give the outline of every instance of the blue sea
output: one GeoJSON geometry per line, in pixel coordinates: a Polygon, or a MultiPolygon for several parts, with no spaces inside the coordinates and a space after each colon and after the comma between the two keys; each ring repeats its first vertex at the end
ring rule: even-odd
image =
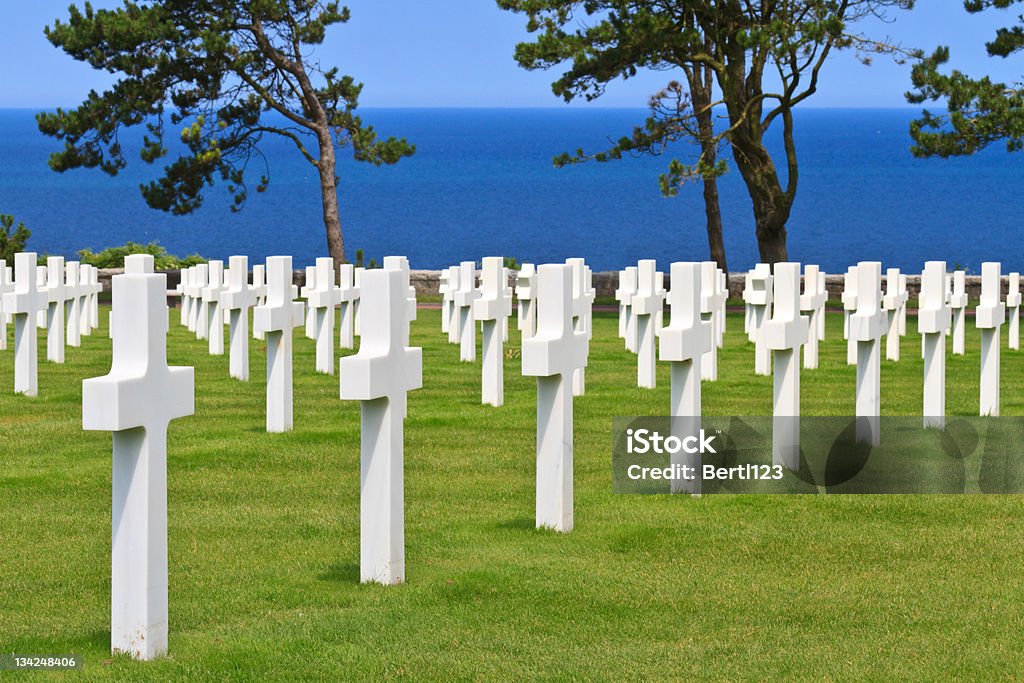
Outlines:
{"type": "MultiPolygon", "coordinates": [[[[581,146],[591,151],[630,131],[645,115],[643,110],[581,109],[367,109],[361,113],[383,135],[403,135],[418,146],[416,155],[390,168],[356,163],[341,149],[339,169],[342,223],[350,260],[357,247],[376,260],[391,253],[408,255],[414,268],[436,268],[489,255],[505,255],[523,262],[550,262],[583,255],[595,270],[619,269],[642,258],[656,258],[662,265],[677,260],[704,260],[708,253],[701,188],[695,183],[670,200],[661,196],[657,179],[670,157],[648,157],[554,169],[552,156],[581,146]]],[[[796,136],[800,161],[800,186],[788,229],[790,260],[820,264],[827,272],[839,272],[858,260],[874,260],[917,273],[926,260],[940,259],[978,271],[983,260],[1001,260],[1006,270],[1024,270],[1024,156],[996,147],[970,158],[919,160],[909,154],[908,122],[916,115],[913,109],[798,110],[796,136]]],[[[176,255],[196,252],[213,259],[242,253],[256,259],[291,253],[298,268],[326,253],[316,173],[286,141],[271,141],[265,148],[271,183],[267,193],[252,193],[243,211],[232,214],[226,189],[214,187],[201,210],[183,218],[148,209],[138,190],[139,183],[156,177],[159,171],[130,155],[128,168],[114,179],[95,169],[56,174],[47,168],[47,157],[59,144],[37,132],[30,110],[0,110],[0,213],[12,213],[32,230],[31,249],[70,257],[84,246],[96,250],[130,241],[158,241],[176,255]]],[[[750,203],[738,173],[732,168],[719,182],[729,269],[748,269],[758,260],[750,203]]],[[[264,170],[263,162],[255,159],[253,183],[264,170]]],[[[138,136],[124,135],[125,146],[131,149],[138,136]]],[[[677,153],[686,159],[692,150],[681,146],[677,153]]]]}

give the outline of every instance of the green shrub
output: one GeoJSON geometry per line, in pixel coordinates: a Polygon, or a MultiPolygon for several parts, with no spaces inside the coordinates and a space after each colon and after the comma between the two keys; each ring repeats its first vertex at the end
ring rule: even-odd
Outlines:
{"type": "Polygon", "coordinates": [[[14,217],[10,215],[0,215],[0,258],[12,264],[14,260],[14,254],[25,251],[31,232],[21,223],[14,227],[14,217]]]}
{"type": "Polygon", "coordinates": [[[168,254],[164,247],[154,242],[145,245],[133,242],[129,242],[124,245],[116,247],[109,247],[97,253],[88,248],[78,251],[78,258],[80,262],[99,268],[124,268],[124,260],[127,255],[140,254],[149,254],[153,256],[156,270],[169,270],[192,266],[201,263],[205,263],[206,259],[196,253],[183,258],[168,254]]]}

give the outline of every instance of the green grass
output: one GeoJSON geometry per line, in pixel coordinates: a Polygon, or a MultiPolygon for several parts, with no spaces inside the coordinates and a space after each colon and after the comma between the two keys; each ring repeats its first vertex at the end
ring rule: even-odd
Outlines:
{"type": "MultiPolygon", "coordinates": [[[[68,352],[65,366],[40,362],[40,398],[12,395],[13,353],[0,352],[0,652],[84,654],[84,679],[148,680],[543,679],[1013,679],[1024,669],[1020,635],[1024,626],[1024,517],[1019,496],[619,496],[611,494],[611,417],[667,413],[669,400],[668,369],[660,364],[656,391],[635,388],[635,360],[617,339],[615,314],[597,314],[585,395],[575,401],[575,531],[562,535],[533,529],[535,381],[520,376],[517,359],[506,361],[504,408],[480,406],[480,365],[462,363],[440,334],[439,311],[420,310],[412,342],[424,348],[424,388],[411,394],[406,429],[406,584],[395,588],[358,584],[358,404],[338,401],[337,378],[314,374],[314,346],[297,330],[294,433],[264,434],[264,354],[262,343],[252,342],[252,381],[229,380],[226,357],[213,357],[172,317],[168,360],[196,368],[196,415],[173,423],[169,439],[170,656],[144,664],[109,656],[111,436],[81,430],[81,379],[107,373],[110,349],[105,327],[68,352]]],[[[756,377],[739,313],[731,316],[718,382],[704,384],[705,414],[759,415],[771,411],[771,377],[756,377]]],[[[803,414],[848,415],[854,411],[854,369],[846,365],[840,315],[830,315],[819,370],[802,372],[803,414]]],[[[920,337],[912,333],[903,340],[903,361],[882,365],[884,415],[921,414],[920,337]]],[[[949,414],[975,415],[978,403],[977,331],[968,329],[968,355],[948,358],[949,414]]],[[[1003,351],[1003,414],[1024,414],[1022,355],[1003,351]]]]}

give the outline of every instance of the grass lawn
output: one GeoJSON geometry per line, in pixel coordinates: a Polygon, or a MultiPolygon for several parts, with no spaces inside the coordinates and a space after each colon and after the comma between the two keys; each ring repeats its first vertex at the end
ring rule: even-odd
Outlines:
{"type": "MultiPolygon", "coordinates": [[[[358,584],[359,405],[338,400],[337,378],[314,374],[314,345],[296,329],[295,431],[282,436],[264,433],[265,366],[262,342],[251,343],[252,381],[229,380],[227,357],[210,357],[172,312],[169,361],[196,368],[196,415],[171,424],[169,446],[170,656],[141,664],[109,655],[111,436],[81,430],[81,379],[107,373],[111,352],[105,324],[60,366],[40,361],[39,398],[13,396],[13,351],[0,352],[0,653],[85,655],[85,672],[35,675],[108,680],[564,679],[1015,679],[1024,671],[1024,500],[1018,496],[624,496],[611,494],[611,420],[614,415],[665,415],[669,402],[668,366],[660,363],[657,390],[636,389],[636,363],[617,338],[615,314],[597,314],[585,395],[575,401],[575,531],[564,535],[534,529],[535,380],[519,376],[519,360],[506,361],[504,408],[480,406],[480,365],[463,363],[440,333],[440,311],[421,309],[411,337],[424,351],[424,388],[410,395],[405,454],[407,584],[393,587],[358,584]]],[[[771,412],[771,378],[753,375],[753,349],[742,334],[742,314],[731,315],[717,382],[703,384],[705,414],[760,415],[771,412]]],[[[819,370],[802,372],[803,414],[850,415],[854,409],[854,368],[846,365],[840,314],[830,314],[819,370]]],[[[920,415],[922,363],[915,319],[910,318],[900,363],[882,362],[883,415],[920,415]]],[[[978,406],[978,332],[970,327],[967,356],[948,357],[948,412],[975,416],[978,406]]],[[[1003,351],[1003,414],[1024,415],[1024,353],[1003,351]]],[[[520,346],[513,324],[511,349],[520,346]]]]}

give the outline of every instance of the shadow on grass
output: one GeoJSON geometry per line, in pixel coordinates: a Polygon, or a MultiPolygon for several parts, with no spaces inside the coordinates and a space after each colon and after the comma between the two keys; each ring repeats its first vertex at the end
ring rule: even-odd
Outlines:
{"type": "Polygon", "coordinates": [[[535,521],[531,518],[516,518],[509,520],[503,521],[496,524],[494,528],[523,531],[532,531],[535,527],[535,521]]]}
{"type": "Polygon", "coordinates": [[[354,563],[339,563],[330,566],[327,570],[318,576],[319,580],[324,581],[342,583],[358,584],[360,579],[360,568],[358,564],[354,563]]]}

